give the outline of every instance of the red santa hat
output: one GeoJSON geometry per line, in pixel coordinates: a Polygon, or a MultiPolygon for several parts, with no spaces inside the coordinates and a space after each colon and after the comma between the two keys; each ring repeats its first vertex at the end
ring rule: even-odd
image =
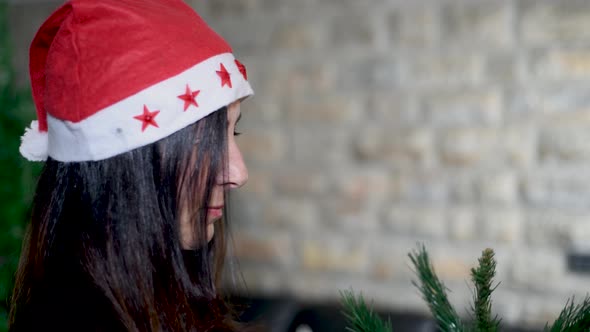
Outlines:
{"type": "Polygon", "coordinates": [[[102,160],[157,141],[191,124],[221,108],[253,94],[244,65],[233,57],[231,47],[218,35],[188,6],[180,0],[71,0],[50,16],[37,33],[30,48],[30,71],[33,95],[37,110],[38,121],[34,121],[23,136],[20,152],[28,160],[42,161],[50,157],[63,162],[102,160]]]}

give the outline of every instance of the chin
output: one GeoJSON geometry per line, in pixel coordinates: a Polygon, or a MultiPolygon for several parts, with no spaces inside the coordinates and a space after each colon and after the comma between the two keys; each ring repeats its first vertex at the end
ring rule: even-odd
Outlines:
{"type": "Polygon", "coordinates": [[[207,230],[207,242],[210,242],[213,238],[215,232],[214,225],[213,223],[212,223],[208,225],[207,230]]]}

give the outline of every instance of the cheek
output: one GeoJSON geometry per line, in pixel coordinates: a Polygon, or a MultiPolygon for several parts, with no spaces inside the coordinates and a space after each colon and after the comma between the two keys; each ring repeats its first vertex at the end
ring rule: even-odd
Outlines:
{"type": "Polygon", "coordinates": [[[180,226],[179,224],[180,231],[180,235],[181,245],[183,249],[189,250],[194,248],[196,240],[194,237],[194,232],[187,212],[185,208],[181,213],[180,220],[180,226]]]}

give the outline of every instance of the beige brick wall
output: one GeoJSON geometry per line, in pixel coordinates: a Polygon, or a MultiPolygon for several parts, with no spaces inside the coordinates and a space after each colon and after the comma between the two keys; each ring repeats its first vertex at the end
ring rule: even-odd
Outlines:
{"type": "MultiPolygon", "coordinates": [[[[501,285],[495,296],[495,307],[505,322],[535,324],[554,318],[570,294],[584,295],[590,288],[590,277],[573,274],[567,271],[565,253],[590,248],[590,1],[468,0],[355,0],[191,0],[191,4],[234,46],[235,51],[247,66],[257,95],[244,105],[239,139],[251,173],[250,183],[234,197],[234,238],[243,273],[251,294],[289,294],[304,299],[337,299],[339,290],[352,287],[389,309],[426,311],[426,306],[409,283],[413,277],[405,254],[419,242],[427,244],[440,274],[453,290],[452,301],[465,309],[472,294],[464,283],[482,248],[493,247],[497,252],[501,285]]],[[[55,3],[13,2],[13,34],[17,43],[15,64],[24,73],[26,48],[34,30],[55,3]]]]}

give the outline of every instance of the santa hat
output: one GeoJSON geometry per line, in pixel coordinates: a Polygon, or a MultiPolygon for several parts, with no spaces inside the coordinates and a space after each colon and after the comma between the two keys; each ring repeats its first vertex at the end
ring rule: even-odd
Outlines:
{"type": "Polygon", "coordinates": [[[38,121],[34,121],[23,137],[20,152],[29,160],[42,161],[50,157],[63,162],[102,160],[157,141],[236,101],[253,94],[244,65],[234,58],[230,46],[218,35],[188,6],[180,0],[71,0],[50,16],[37,33],[30,48],[30,71],[33,95],[37,110],[38,121]]]}

